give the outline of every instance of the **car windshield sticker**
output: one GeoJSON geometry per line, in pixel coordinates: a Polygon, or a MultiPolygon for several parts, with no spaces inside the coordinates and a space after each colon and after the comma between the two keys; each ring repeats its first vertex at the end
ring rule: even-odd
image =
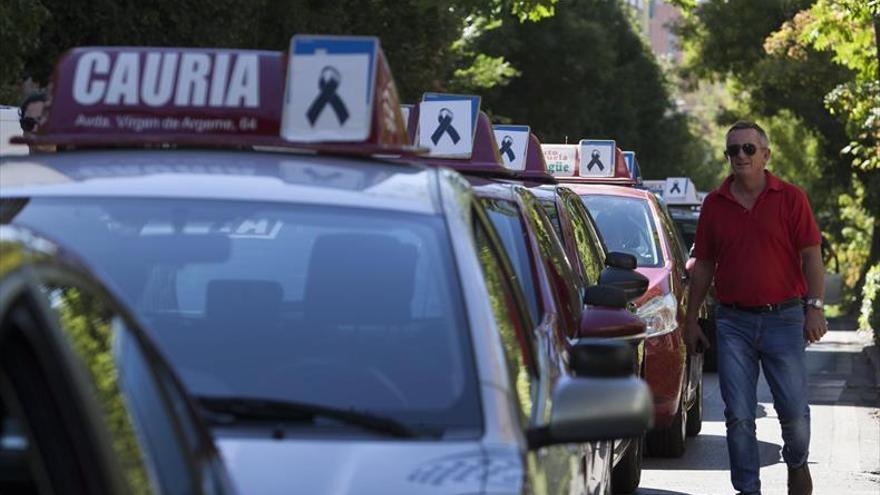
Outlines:
{"type": "Polygon", "coordinates": [[[616,144],[614,140],[580,140],[580,152],[579,175],[582,177],[614,177],[616,162],[616,144]]]}
{"type": "Polygon", "coordinates": [[[671,200],[684,199],[687,197],[688,185],[689,180],[685,177],[671,177],[666,179],[663,195],[664,199],[671,200]]]}
{"type": "Polygon", "coordinates": [[[577,161],[577,153],[578,149],[577,145],[542,144],[541,149],[543,153],[547,167],[547,171],[552,175],[558,177],[572,177],[575,173],[575,168],[577,161]]]}
{"type": "Polygon", "coordinates": [[[479,96],[426,93],[419,105],[418,130],[416,136],[419,145],[429,149],[429,156],[452,158],[471,158],[480,100],[479,96]]]}
{"type": "Polygon", "coordinates": [[[152,221],[145,224],[140,231],[140,235],[147,236],[178,235],[176,234],[194,235],[224,234],[231,238],[240,238],[270,240],[276,238],[283,225],[282,221],[266,218],[253,218],[249,219],[238,219],[220,223],[189,221],[180,226],[164,221],[152,221]]]}
{"type": "Polygon", "coordinates": [[[510,169],[519,171],[525,170],[530,131],[530,127],[522,125],[501,125],[492,127],[495,137],[504,166],[510,169]]]}
{"type": "Polygon", "coordinates": [[[345,142],[366,140],[370,136],[378,40],[374,38],[352,37],[294,36],[291,42],[290,59],[282,120],[281,135],[287,140],[301,142],[334,141],[345,142]]]}

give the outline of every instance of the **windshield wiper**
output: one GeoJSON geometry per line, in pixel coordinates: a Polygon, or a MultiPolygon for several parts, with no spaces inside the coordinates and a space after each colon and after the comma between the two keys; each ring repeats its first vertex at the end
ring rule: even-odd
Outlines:
{"type": "Polygon", "coordinates": [[[231,415],[239,419],[254,420],[313,421],[319,417],[327,418],[362,427],[377,432],[397,437],[408,438],[414,437],[418,434],[404,424],[392,418],[354,409],[344,409],[323,405],[274,399],[204,396],[196,398],[199,405],[211,413],[231,415]]]}

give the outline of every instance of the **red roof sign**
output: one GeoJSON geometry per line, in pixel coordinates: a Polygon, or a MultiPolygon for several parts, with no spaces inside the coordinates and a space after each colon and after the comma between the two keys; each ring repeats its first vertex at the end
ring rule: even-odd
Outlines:
{"type": "Polygon", "coordinates": [[[35,133],[25,137],[23,142],[86,146],[106,146],[162,144],[183,145],[292,147],[353,154],[411,154],[417,151],[410,143],[400,111],[396,87],[377,38],[353,37],[296,36],[292,42],[290,59],[282,52],[220,49],[108,47],[77,48],[66,53],[55,68],[53,93],[46,123],[35,133]],[[363,59],[361,64],[349,64],[352,46],[363,59]],[[282,127],[282,119],[294,123],[282,127]],[[302,118],[295,112],[302,108],[302,118]]]}

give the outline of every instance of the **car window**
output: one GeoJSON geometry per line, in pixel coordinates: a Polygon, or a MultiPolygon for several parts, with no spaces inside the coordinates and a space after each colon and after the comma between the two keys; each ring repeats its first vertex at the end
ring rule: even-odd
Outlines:
{"type": "Polygon", "coordinates": [[[563,204],[571,219],[578,255],[586,278],[585,282],[587,286],[598,284],[599,276],[604,266],[604,254],[600,239],[592,227],[588,212],[578,197],[573,194],[562,194],[563,204]]]}
{"type": "Polygon", "coordinates": [[[555,231],[556,235],[560,240],[564,239],[562,228],[555,200],[553,197],[542,197],[538,199],[538,201],[549,219],[555,231]]]}
{"type": "Polygon", "coordinates": [[[537,393],[537,383],[534,378],[537,374],[534,352],[535,344],[532,327],[525,312],[521,309],[516,289],[505,275],[509,270],[492,240],[489,228],[484,224],[479,214],[475,214],[474,233],[480,263],[483,269],[483,274],[489,294],[489,299],[502,339],[509,376],[514,386],[513,392],[520,407],[522,426],[527,427],[533,412],[534,399],[537,393]]]}
{"type": "Polygon", "coordinates": [[[485,208],[488,217],[500,239],[515,271],[528,307],[532,321],[536,324],[542,320],[543,315],[539,313],[539,296],[535,282],[533,263],[531,252],[528,247],[528,237],[519,208],[513,201],[485,198],[480,201],[485,208]]]}
{"type": "Polygon", "coordinates": [[[237,397],[299,402],[382,414],[417,428],[468,430],[477,434],[482,429],[477,383],[461,291],[445,224],[440,216],[369,209],[244,201],[88,198],[66,199],[33,198],[17,213],[16,222],[51,235],[77,252],[114,285],[145,324],[191,394],[200,397],[237,397]]]}
{"type": "Polygon", "coordinates": [[[566,255],[560,239],[552,228],[550,220],[543,209],[535,202],[526,202],[526,212],[534,229],[537,241],[542,257],[547,263],[547,270],[557,303],[560,318],[567,336],[574,336],[579,327],[583,307],[578,288],[575,282],[578,278],[566,255]]]}
{"type": "Polygon", "coordinates": [[[690,209],[674,208],[670,207],[669,212],[682,238],[684,245],[688,250],[693,246],[696,234],[699,212],[690,209]]]}
{"type": "Polygon", "coordinates": [[[624,252],[635,256],[639,267],[659,267],[664,265],[664,259],[657,228],[653,215],[646,200],[642,198],[636,198],[597,194],[581,196],[583,201],[594,219],[608,250],[624,252]]]}
{"type": "Polygon", "coordinates": [[[662,217],[661,222],[666,236],[670,245],[670,249],[676,251],[675,256],[679,258],[683,263],[689,258],[688,248],[685,243],[679,230],[671,216],[668,208],[661,208],[661,213],[662,217]]]}
{"type": "Polygon", "coordinates": [[[125,325],[123,321],[100,297],[78,286],[47,283],[43,288],[52,308],[78,359],[85,364],[103,411],[104,422],[109,428],[118,459],[122,464],[130,486],[143,493],[149,492],[149,477],[155,477],[160,486],[170,493],[193,485],[186,456],[188,447],[177,433],[175,420],[160,392],[154,375],[147,364],[140,346],[125,325]]]}

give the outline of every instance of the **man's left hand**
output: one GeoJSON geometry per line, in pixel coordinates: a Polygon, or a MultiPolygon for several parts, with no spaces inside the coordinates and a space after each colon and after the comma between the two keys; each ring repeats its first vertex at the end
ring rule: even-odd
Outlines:
{"type": "Polygon", "coordinates": [[[825,319],[823,311],[816,308],[808,307],[806,311],[804,330],[804,339],[810,344],[816,343],[824,336],[827,331],[827,322],[825,319]]]}

